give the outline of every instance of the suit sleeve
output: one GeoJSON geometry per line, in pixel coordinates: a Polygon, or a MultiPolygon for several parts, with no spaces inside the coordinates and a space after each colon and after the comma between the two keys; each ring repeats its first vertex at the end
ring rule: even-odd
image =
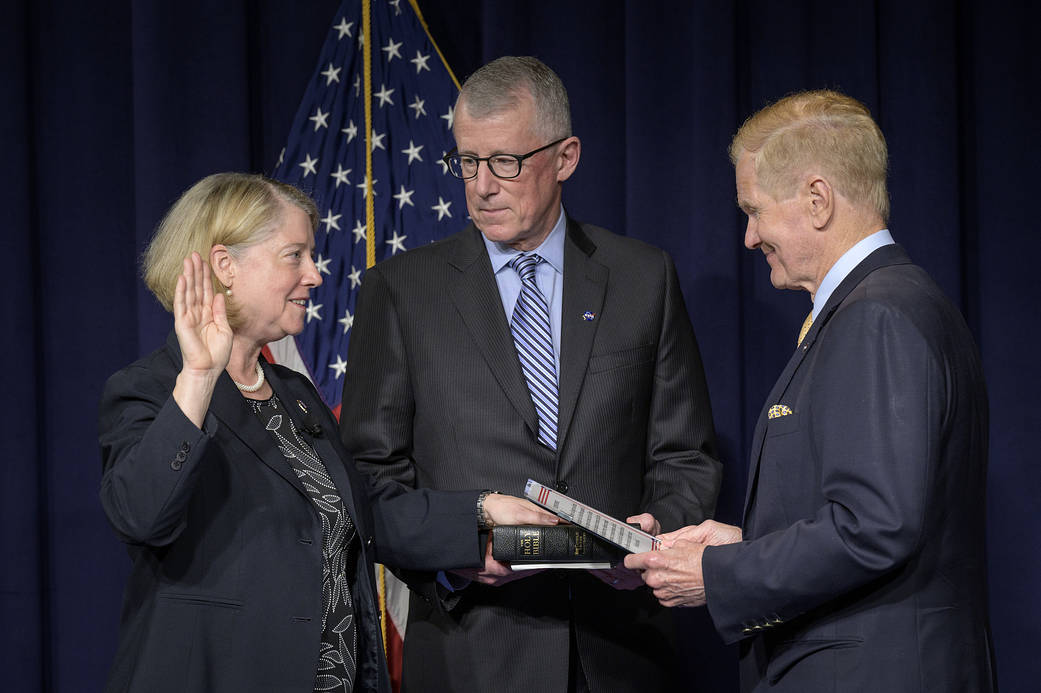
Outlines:
{"type": "Polygon", "coordinates": [[[412,423],[415,407],[403,337],[398,324],[398,315],[386,283],[376,266],[365,273],[359,293],[350,343],[341,407],[340,430],[343,443],[352,454],[359,470],[377,480],[394,482],[413,489],[416,483],[415,467],[412,457],[412,423]]]}
{"type": "Polygon", "coordinates": [[[663,252],[665,287],[651,405],[648,418],[643,507],[658,519],[664,531],[670,531],[686,525],[697,524],[713,515],[721,479],[721,465],[718,459],[709,395],[699,350],[671,259],[663,252]]]}
{"type": "Polygon", "coordinates": [[[144,367],[131,367],[112,376],[106,385],[99,408],[99,433],[103,470],[100,492],[101,504],[112,526],[124,542],[160,546],[171,544],[184,529],[187,509],[198,478],[199,466],[217,425],[212,415],[207,414],[203,430],[198,429],[183,413],[172,397],[172,389],[144,367]]]}
{"type": "Polygon", "coordinates": [[[913,557],[924,540],[924,518],[937,473],[946,394],[943,365],[927,340],[904,315],[880,303],[860,301],[837,312],[814,347],[821,349],[808,392],[808,411],[797,411],[799,431],[767,438],[759,465],[774,464],[786,469],[780,488],[758,488],[758,502],[785,502],[761,497],[765,493],[790,499],[806,497],[819,469],[820,501],[815,512],[781,530],[739,544],[706,548],[703,561],[708,607],[719,632],[728,643],[758,632],[765,625],[788,621],[895,570],[913,557]]]}
{"type": "Polygon", "coordinates": [[[414,592],[448,610],[458,602],[458,595],[447,595],[431,570],[482,566],[484,549],[476,531],[476,491],[451,492],[415,491],[416,481],[415,463],[412,457],[412,428],[415,406],[399,315],[386,282],[376,265],[365,273],[359,293],[348,356],[339,424],[342,442],[353,457],[356,468],[373,482],[374,525],[381,543],[376,559],[403,569],[394,571],[414,592]],[[433,503],[447,513],[448,522],[442,525],[466,533],[455,536],[474,537],[474,542],[466,541],[450,561],[447,555],[429,557],[422,566],[416,562],[416,556],[403,556],[402,551],[416,551],[415,541],[420,540],[433,547],[431,540],[408,536],[410,518],[427,515],[424,503],[433,503]],[[463,498],[465,507],[461,515],[449,509],[448,505],[463,498]],[[399,510],[407,506],[411,508],[403,515],[399,510]],[[396,499],[391,505],[385,502],[390,498],[396,499]]]}
{"type": "Polygon", "coordinates": [[[443,569],[481,566],[483,562],[483,547],[476,528],[476,505],[477,491],[460,491],[406,490],[396,484],[380,483],[366,479],[376,541],[376,560],[391,567],[420,571],[433,571],[443,569]]]}

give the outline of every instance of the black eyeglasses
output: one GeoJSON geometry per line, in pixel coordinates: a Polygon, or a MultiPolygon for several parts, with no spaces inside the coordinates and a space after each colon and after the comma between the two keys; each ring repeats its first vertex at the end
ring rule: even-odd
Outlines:
{"type": "Polygon", "coordinates": [[[553,146],[565,141],[569,137],[564,137],[522,155],[512,154],[497,154],[487,157],[478,157],[458,153],[454,150],[442,158],[449,170],[455,177],[465,180],[473,178],[477,175],[480,162],[486,162],[492,174],[501,179],[510,179],[515,178],[520,174],[523,161],[553,146]]]}

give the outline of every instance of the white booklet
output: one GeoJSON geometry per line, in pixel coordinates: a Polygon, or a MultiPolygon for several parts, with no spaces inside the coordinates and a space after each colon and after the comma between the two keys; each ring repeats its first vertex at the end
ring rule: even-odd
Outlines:
{"type": "Polygon", "coordinates": [[[661,541],[652,535],[593,508],[529,478],[526,484],[524,494],[526,498],[558,516],[631,553],[638,553],[660,549],[661,541]]]}

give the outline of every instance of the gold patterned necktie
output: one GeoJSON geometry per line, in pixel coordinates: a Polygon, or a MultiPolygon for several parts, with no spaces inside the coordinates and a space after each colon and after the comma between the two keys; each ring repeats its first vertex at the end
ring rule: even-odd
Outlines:
{"type": "Polygon", "coordinates": [[[801,327],[798,337],[797,343],[797,347],[801,345],[802,342],[809,330],[813,322],[813,315],[812,310],[806,317],[801,327]]]}

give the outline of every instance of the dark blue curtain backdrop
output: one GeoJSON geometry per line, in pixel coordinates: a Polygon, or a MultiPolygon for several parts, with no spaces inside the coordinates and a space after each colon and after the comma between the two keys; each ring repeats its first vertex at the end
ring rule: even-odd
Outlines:
{"type": "MultiPolygon", "coordinates": [[[[560,73],[571,94],[575,131],[585,145],[578,173],[566,186],[565,201],[573,215],[664,247],[674,256],[704,356],[726,470],[719,517],[734,522],[741,508],[750,433],[763,399],[787,359],[809,297],[772,289],[761,254],[745,251],[726,146],[743,117],[790,90],[839,87],[870,105],[887,136],[891,154],[892,232],[962,308],[982,348],[992,413],[988,507],[961,508],[989,524],[990,607],[1003,690],[1034,691],[1041,676],[1041,557],[1041,467],[1030,447],[1041,425],[1036,399],[1041,383],[1033,358],[1041,336],[1036,318],[1038,213],[1033,208],[1041,140],[1036,3],[935,0],[588,2],[573,0],[422,0],[421,7],[454,72],[461,78],[491,57],[508,54],[537,54],[560,73]]],[[[137,258],[159,217],[183,189],[202,176],[223,169],[271,171],[339,1],[285,2],[258,0],[151,2],[10,0],[0,24],[0,149],[6,160],[0,207],[4,210],[3,259],[3,412],[5,449],[0,490],[0,594],[2,617],[0,688],[7,691],[99,691],[112,656],[127,558],[100,511],[95,408],[106,376],[160,343],[171,323],[138,281],[137,258]]],[[[734,655],[714,636],[704,610],[692,610],[688,629],[692,690],[734,691],[734,655]]]]}

